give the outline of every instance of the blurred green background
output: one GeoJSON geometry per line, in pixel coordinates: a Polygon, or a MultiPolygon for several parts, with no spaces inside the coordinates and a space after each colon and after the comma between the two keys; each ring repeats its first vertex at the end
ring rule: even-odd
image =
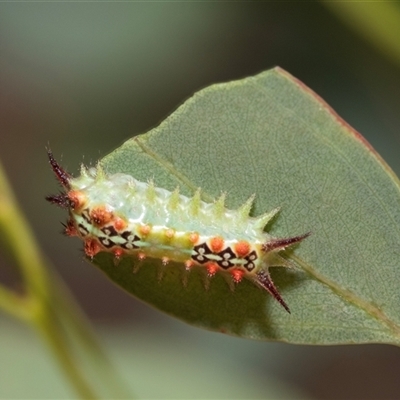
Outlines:
{"type": "MultiPolygon", "coordinates": [[[[400,397],[397,372],[400,368],[400,349],[383,345],[323,347],[299,346],[248,341],[196,329],[163,315],[122,292],[83,259],[79,240],[69,240],[57,234],[65,217],[64,213],[44,202],[44,196],[55,192],[56,184],[46,160],[45,146],[50,144],[55,154],[70,171],[76,173],[81,162],[92,164],[131,137],[154,127],[196,91],[213,83],[239,79],[279,65],[304,82],[329,103],[343,118],[364,135],[396,172],[400,173],[398,150],[400,146],[400,50],[387,38],[400,36],[400,8],[398,4],[359,3],[352,10],[319,3],[218,3],[140,2],[74,3],[27,2],[0,4],[0,157],[24,211],[45,252],[64,278],[98,331],[121,373],[141,398],[232,398],[391,399],[400,397]]],[[[0,398],[72,398],[74,394],[63,378],[45,345],[24,326],[0,315],[0,398]]],[[[0,280],[18,288],[18,280],[7,256],[0,251],[0,280]]]]}

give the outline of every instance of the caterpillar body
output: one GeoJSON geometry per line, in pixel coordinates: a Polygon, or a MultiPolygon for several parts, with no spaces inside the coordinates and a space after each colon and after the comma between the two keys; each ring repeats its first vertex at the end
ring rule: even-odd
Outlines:
{"type": "Polygon", "coordinates": [[[178,189],[172,192],[162,188],[155,187],[153,183],[143,183],[126,174],[107,175],[100,166],[88,169],[82,166],[80,177],[75,178],[62,168],[54,158],[52,152],[48,150],[49,162],[63,189],[62,193],[45,197],[48,201],[61,207],[68,209],[69,217],[65,226],[65,233],[69,236],[77,236],[84,240],[84,253],[90,258],[103,251],[113,253],[116,262],[125,255],[134,256],[140,261],[148,257],[161,260],[165,266],[170,260],[182,263],[188,272],[194,265],[205,267],[209,278],[219,272],[229,276],[232,282],[238,284],[244,277],[267,291],[289,312],[289,308],[281,296],[270,277],[269,268],[275,266],[291,267],[291,263],[281,256],[279,252],[292,245],[305,239],[310,233],[286,238],[274,238],[264,231],[264,227],[279,210],[277,209],[257,217],[249,217],[254,197],[250,197],[238,210],[230,210],[224,207],[224,194],[212,204],[201,200],[200,190],[191,198],[181,195],[178,189]]]}

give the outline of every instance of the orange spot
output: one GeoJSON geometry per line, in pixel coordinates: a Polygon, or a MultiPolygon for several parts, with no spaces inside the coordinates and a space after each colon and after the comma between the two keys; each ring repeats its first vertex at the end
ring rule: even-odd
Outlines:
{"type": "Polygon", "coordinates": [[[192,244],[196,244],[198,242],[199,238],[199,234],[197,232],[193,232],[189,234],[189,240],[192,244]]]}
{"type": "Polygon", "coordinates": [[[87,200],[86,196],[83,192],[75,190],[71,190],[73,191],[68,192],[68,198],[71,204],[71,208],[75,210],[82,208],[85,204],[87,200]]]}
{"type": "Polygon", "coordinates": [[[121,218],[120,217],[116,217],[113,224],[115,229],[118,231],[120,231],[124,230],[127,226],[127,222],[121,218]]]}
{"type": "Polygon", "coordinates": [[[164,233],[164,236],[165,234],[166,238],[171,239],[174,237],[175,233],[176,232],[172,229],[166,229],[164,233]]]}
{"type": "Polygon", "coordinates": [[[139,261],[144,261],[146,258],[146,254],[142,252],[140,252],[139,251],[138,256],[139,261]]]}
{"type": "Polygon", "coordinates": [[[113,217],[113,213],[110,211],[104,206],[99,206],[94,208],[93,208],[90,213],[91,220],[97,225],[99,226],[103,226],[107,224],[111,221],[113,217]]]}
{"type": "Polygon", "coordinates": [[[242,282],[241,281],[245,273],[243,270],[238,269],[234,269],[230,271],[233,281],[236,283],[242,282]]]}
{"type": "Polygon", "coordinates": [[[162,263],[165,267],[169,262],[169,258],[167,257],[162,257],[162,263]]]}
{"type": "Polygon", "coordinates": [[[117,248],[113,250],[114,258],[114,265],[117,266],[118,266],[121,259],[122,254],[123,256],[123,250],[121,248],[117,248]]]}
{"type": "Polygon", "coordinates": [[[103,249],[99,242],[95,239],[88,239],[85,241],[84,248],[85,253],[88,257],[92,258],[103,249]]]}
{"type": "Polygon", "coordinates": [[[206,267],[207,268],[208,276],[210,277],[214,276],[219,269],[219,266],[215,263],[208,263],[206,267]]]}
{"type": "Polygon", "coordinates": [[[212,249],[213,253],[218,253],[223,249],[224,245],[224,239],[220,236],[216,236],[212,238],[211,237],[210,243],[211,251],[212,249]]]}
{"type": "Polygon", "coordinates": [[[139,227],[139,231],[143,236],[147,236],[151,231],[151,226],[149,225],[142,225],[139,227]]]}
{"type": "Polygon", "coordinates": [[[68,220],[67,225],[65,225],[65,229],[64,231],[67,236],[78,236],[78,232],[73,221],[72,220],[68,220]]]}
{"type": "Polygon", "coordinates": [[[194,265],[194,262],[191,260],[186,260],[184,263],[185,268],[188,272],[194,265]]]}
{"type": "Polygon", "coordinates": [[[122,256],[124,252],[121,248],[117,248],[113,250],[114,256],[115,258],[119,260],[122,256]]]}
{"type": "Polygon", "coordinates": [[[239,258],[245,257],[250,251],[250,244],[246,241],[238,241],[234,246],[235,253],[236,253],[239,258]]]}

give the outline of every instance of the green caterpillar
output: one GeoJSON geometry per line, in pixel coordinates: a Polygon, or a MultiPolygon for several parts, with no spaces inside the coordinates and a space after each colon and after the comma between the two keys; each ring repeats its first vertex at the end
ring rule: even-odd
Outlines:
{"type": "Polygon", "coordinates": [[[191,198],[181,195],[178,190],[171,192],[162,188],[155,187],[153,183],[143,183],[126,174],[108,175],[99,167],[89,169],[83,168],[80,177],[74,178],[60,166],[48,149],[49,162],[64,190],[59,194],[46,197],[49,202],[68,209],[69,216],[64,232],[69,236],[79,236],[84,242],[85,254],[90,258],[103,251],[113,253],[116,261],[125,255],[134,256],[141,260],[148,257],[161,260],[165,266],[170,260],[182,263],[187,271],[196,265],[206,268],[209,278],[219,272],[230,275],[233,282],[238,284],[244,277],[267,291],[289,312],[289,308],[272,282],[269,272],[269,267],[278,266],[290,267],[290,263],[279,255],[280,251],[306,238],[310,233],[286,238],[274,238],[263,230],[266,224],[280,209],[276,209],[256,218],[248,216],[255,196],[253,196],[237,210],[225,209],[223,195],[213,203],[207,203],[201,200],[199,191],[191,198]]]}

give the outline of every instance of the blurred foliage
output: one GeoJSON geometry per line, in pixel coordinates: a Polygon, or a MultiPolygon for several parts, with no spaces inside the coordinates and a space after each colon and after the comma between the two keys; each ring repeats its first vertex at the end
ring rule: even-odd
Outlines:
{"type": "Polygon", "coordinates": [[[363,2],[361,7],[359,2],[347,1],[323,1],[323,4],[333,12],[351,28],[373,45],[377,50],[397,64],[400,68],[400,3],[387,1],[385,2],[363,2]]]}

